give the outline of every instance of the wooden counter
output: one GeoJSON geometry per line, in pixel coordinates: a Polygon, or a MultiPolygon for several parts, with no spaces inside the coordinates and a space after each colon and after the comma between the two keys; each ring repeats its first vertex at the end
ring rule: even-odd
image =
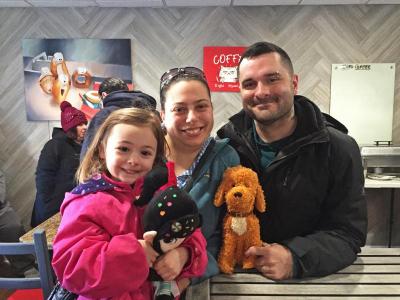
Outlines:
{"type": "Polygon", "coordinates": [[[277,281],[270,280],[255,272],[242,272],[231,275],[219,275],[188,290],[187,300],[205,300],[210,299],[214,300],[221,299],[227,300],[284,299],[352,299],[400,299],[400,248],[380,248],[364,247],[357,259],[352,265],[334,274],[319,278],[311,278],[299,280],[277,281]]]}
{"type": "Polygon", "coordinates": [[[37,226],[26,233],[22,236],[20,237],[20,241],[26,243],[33,243],[33,235],[34,231],[40,228],[45,230],[46,231],[47,243],[50,249],[51,248],[52,248],[53,241],[57,232],[61,220],[61,216],[59,212],[47,220],[37,226]]]}

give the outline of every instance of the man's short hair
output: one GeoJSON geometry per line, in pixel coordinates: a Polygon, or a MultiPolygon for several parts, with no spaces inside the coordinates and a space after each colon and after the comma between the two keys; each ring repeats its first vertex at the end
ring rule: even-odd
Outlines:
{"type": "Polygon", "coordinates": [[[276,45],[268,42],[257,42],[248,47],[242,55],[238,66],[239,67],[244,58],[245,59],[249,59],[257,57],[264,54],[271,53],[278,53],[280,56],[282,63],[286,65],[290,73],[293,74],[294,72],[293,66],[290,58],[286,51],[283,50],[283,49],[276,45]]]}
{"type": "Polygon", "coordinates": [[[98,90],[98,94],[101,96],[103,92],[104,92],[108,94],[115,91],[127,91],[129,90],[127,85],[123,80],[119,78],[115,78],[111,77],[112,78],[106,78],[100,85],[98,90]]]}

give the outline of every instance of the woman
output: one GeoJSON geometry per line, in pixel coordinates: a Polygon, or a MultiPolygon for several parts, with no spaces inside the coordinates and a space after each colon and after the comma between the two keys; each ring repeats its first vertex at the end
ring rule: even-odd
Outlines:
{"type": "MultiPolygon", "coordinates": [[[[196,202],[203,219],[202,231],[207,241],[208,265],[205,274],[200,278],[192,279],[192,283],[197,283],[218,273],[218,268],[216,260],[220,245],[221,237],[220,210],[213,205],[214,194],[222,178],[225,169],[239,164],[239,158],[235,150],[228,145],[226,140],[216,140],[210,136],[213,125],[213,109],[209,87],[206,81],[204,73],[199,69],[194,67],[187,67],[183,68],[175,68],[165,72],[160,81],[160,92],[161,116],[166,133],[166,139],[168,143],[167,159],[175,162],[175,170],[179,187],[186,190],[196,202]]],[[[189,286],[189,280],[183,279],[178,284],[181,290],[189,286]]],[[[154,266],[156,271],[161,258],[154,266]]]]}
{"type": "Polygon", "coordinates": [[[75,186],[74,181],[74,176],[79,164],[79,157],[81,149],[81,145],[87,128],[87,120],[85,114],[79,110],[71,106],[69,102],[65,101],[60,104],[61,112],[61,120],[62,130],[59,128],[53,128],[52,139],[47,142],[41,152],[36,171],[36,186],[37,192],[31,219],[31,226],[35,227],[58,212],[65,195],[65,192],[69,192],[75,186]]]}

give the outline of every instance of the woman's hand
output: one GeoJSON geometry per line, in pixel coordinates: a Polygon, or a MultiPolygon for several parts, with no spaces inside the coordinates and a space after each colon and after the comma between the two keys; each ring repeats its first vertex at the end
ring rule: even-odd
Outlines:
{"type": "Polygon", "coordinates": [[[164,254],[154,263],[153,267],[158,274],[166,281],[172,281],[181,273],[183,268],[187,262],[189,258],[189,250],[184,247],[180,247],[173,249],[164,254]]]}
{"type": "Polygon", "coordinates": [[[151,268],[159,255],[153,248],[151,243],[149,241],[143,240],[138,240],[138,241],[141,245],[145,253],[147,261],[151,268]]]}

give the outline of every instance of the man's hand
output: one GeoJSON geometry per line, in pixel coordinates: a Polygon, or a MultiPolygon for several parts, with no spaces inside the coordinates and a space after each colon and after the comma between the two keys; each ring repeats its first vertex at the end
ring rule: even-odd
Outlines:
{"type": "Polygon", "coordinates": [[[180,293],[181,295],[185,289],[190,285],[190,280],[187,278],[182,278],[178,280],[177,283],[180,293]]]}
{"type": "Polygon", "coordinates": [[[254,246],[249,248],[244,255],[248,256],[252,255],[255,256],[255,266],[258,271],[264,276],[271,279],[276,280],[282,280],[291,278],[294,275],[292,274],[293,262],[292,255],[289,249],[279,244],[274,243],[272,244],[263,243],[263,247],[258,247],[254,246]]]}
{"type": "Polygon", "coordinates": [[[158,274],[166,281],[172,281],[180,274],[182,270],[189,258],[189,250],[184,247],[179,247],[169,251],[163,255],[155,262],[153,267],[158,274]]]}

